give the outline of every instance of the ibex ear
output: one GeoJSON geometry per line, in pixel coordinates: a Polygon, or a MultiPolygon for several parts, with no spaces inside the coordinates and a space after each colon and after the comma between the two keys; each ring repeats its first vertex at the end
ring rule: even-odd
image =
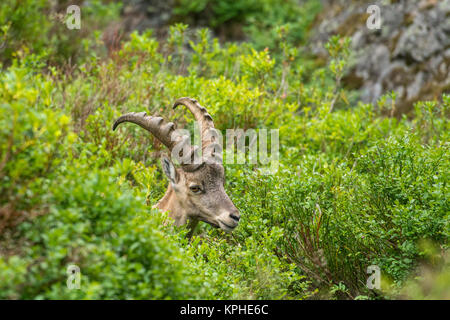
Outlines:
{"type": "Polygon", "coordinates": [[[176,184],[178,181],[178,175],[177,171],[172,162],[167,156],[163,155],[161,158],[162,167],[165,174],[169,179],[172,183],[176,184]]]}

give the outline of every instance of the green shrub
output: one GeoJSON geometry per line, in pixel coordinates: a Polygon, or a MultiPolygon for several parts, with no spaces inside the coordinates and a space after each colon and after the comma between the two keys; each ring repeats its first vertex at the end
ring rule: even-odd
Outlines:
{"type": "MultiPolygon", "coordinates": [[[[51,2],[44,0],[4,0],[0,5],[0,63],[9,65],[15,56],[22,54],[34,53],[50,64],[71,64],[78,60],[82,61],[90,56],[90,51],[95,47],[96,35],[93,31],[103,28],[112,20],[117,19],[121,4],[112,2],[99,0],[91,1],[82,1],[77,4],[81,7],[81,18],[82,28],[71,30],[66,27],[67,8],[74,3],[66,0],[51,2]]],[[[105,54],[104,49],[101,55],[105,54]]]]}
{"type": "Polygon", "coordinates": [[[30,216],[40,215],[47,210],[41,199],[46,196],[46,188],[50,180],[54,178],[55,168],[63,161],[64,143],[68,138],[73,140],[73,136],[68,137],[69,117],[61,112],[51,108],[51,83],[39,76],[34,76],[28,72],[29,70],[14,65],[0,76],[0,138],[2,142],[0,146],[0,206],[2,214],[0,218],[0,231],[7,226],[15,224],[30,216]]]}
{"type": "Polygon", "coordinates": [[[205,26],[215,29],[222,37],[241,38],[246,36],[251,39],[255,47],[260,50],[266,47],[273,49],[277,49],[277,27],[281,25],[289,26],[290,31],[287,35],[288,42],[298,43],[306,39],[307,31],[321,7],[320,2],[315,0],[309,0],[299,6],[297,2],[292,0],[277,1],[275,0],[247,0],[241,1],[219,0],[198,0],[194,1],[178,0],[176,5],[173,11],[176,16],[176,20],[182,20],[190,24],[200,23],[205,26]]]}

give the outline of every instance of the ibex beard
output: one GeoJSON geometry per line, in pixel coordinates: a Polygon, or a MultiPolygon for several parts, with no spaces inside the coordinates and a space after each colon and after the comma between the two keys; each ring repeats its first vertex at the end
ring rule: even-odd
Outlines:
{"type": "MultiPolygon", "coordinates": [[[[183,225],[188,223],[190,228],[189,236],[191,236],[198,222],[203,221],[215,227],[220,228],[225,231],[230,232],[236,228],[241,217],[238,210],[225,191],[224,185],[225,181],[224,169],[221,154],[221,145],[217,145],[213,120],[206,110],[194,99],[184,97],[179,99],[174,103],[173,108],[182,105],[188,108],[201,128],[201,145],[202,155],[199,162],[192,159],[198,160],[197,155],[198,147],[182,148],[178,158],[180,166],[176,167],[170,158],[163,156],[161,160],[163,170],[169,181],[169,186],[164,196],[155,206],[164,212],[168,212],[168,216],[174,220],[175,226],[183,225]]],[[[186,137],[175,134],[175,125],[171,122],[167,123],[162,118],[149,116],[145,112],[137,113],[126,113],[118,118],[113,125],[113,131],[120,124],[124,122],[134,123],[150,132],[171,151],[176,147],[184,144],[186,137]]]]}

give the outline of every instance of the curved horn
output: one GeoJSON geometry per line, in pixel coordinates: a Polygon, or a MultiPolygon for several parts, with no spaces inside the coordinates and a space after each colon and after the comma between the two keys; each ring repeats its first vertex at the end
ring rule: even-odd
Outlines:
{"type": "Polygon", "coordinates": [[[134,123],[145,129],[151,133],[159,140],[171,151],[176,144],[178,139],[172,141],[172,134],[175,128],[175,124],[171,122],[167,123],[160,117],[155,117],[147,115],[146,112],[130,112],[132,113],[127,113],[119,117],[114,123],[112,129],[115,130],[119,124],[125,122],[129,122],[134,123]]]}
{"type": "MultiPolygon", "coordinates": [[[[216,142],[217,138],[216,130],[211,115],[207,112],[206,108],[200,105],[197,100],[187,97],[183,97],[176,100],[173,106],[174,110],[178,105],[183,105],[189,109],[192,114],[193,114],[201,129],[201,135],[202,151],[203,155],[210,156],[214,156],[216,149],[220,149],[220,145],[216,142]]],[[[218,155],[221,159],[222,156],[218,155]]]]}
{"type": "Polygon", "coordinates": [[[139,113],[131,112],[132,113],[127,113],[119,117],[114,123],[112,129],[115,130],[120,123],[129,122],[137,124],[151,133],[172,152],[172,151],[177,144],[180,144],[176,150],[175,156],[180,163],[185,171],[189,171],[196,170],[200,164],[192,163],[197,149],[195,146],[189,148],[189,154],[183,154],[183,148],[187,143],[190,147],[189,139],[184,136],[177,135],[175,131],[175,124],[172,122],[166,122],[160,117],[155,117],[147,115],[144,111],[139,113]]]}

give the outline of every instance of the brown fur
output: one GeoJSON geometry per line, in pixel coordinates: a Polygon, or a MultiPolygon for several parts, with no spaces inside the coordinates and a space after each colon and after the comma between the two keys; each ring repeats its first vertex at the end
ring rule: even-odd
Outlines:
{"type": "MultiPolygon", "coordinates": [[[[154,206],[167,213],[173,220],[176,225],[183,225],[188,223],[191,230],[189,237],[193,232],[199,220],[203,221],[213,226],[230,232],[237,226],[240,219],[240,213],[224,190],[225,176],[220,154],[216,152],[217,143],[213,120],[210,114],[195,99],[185,97],[175,100],[173,109],[182,104],[189,109],[201,127],[202,156],[202,162],[193,164],[188,160],[192,160],[195,153],[195,148],[191,147],[190,152],[184,155],[180,168],[175,168],[171,160],[164,156],[162,159],[163,171],[169,179],[169,185],[164,197],[154,206]]],[[[114,131],[121,123],[128,122],[135,123],[151,133],[172,152],[179,143],[183,143],[183,137],[179,136],[173,138],[175,124],[166,122],[161,118],[148,115],[144,112],[137,113],[133,112],[122,115],[116,120],[113,126],[114,131]]]]}
{"type": "MultiPolygon", "coordinates": [[[[225,179],[223,166],[215,162],[206,162],[196,170],[192,172],[187,172],[180,168],[176,169],[176,173],[175,177],[171,177],[168,170],[164,170],[168,176],[170,181],[168,188],[163,198],[157,203],[156,207],[165,212],[174,220],[175,225],[183,225],[189,222],[192,234],[198,221],[203,221],[215,227],[219,227],[226,231],[232,231],[237,225],[240,217],[239,212],[225,191],[224,186],[225,179]],[[197,194],[191,191],[189,187],[199,185],[203,191],[197,194]]],[[[173,166],[172,161],[169,165],[173,166]]]]}

